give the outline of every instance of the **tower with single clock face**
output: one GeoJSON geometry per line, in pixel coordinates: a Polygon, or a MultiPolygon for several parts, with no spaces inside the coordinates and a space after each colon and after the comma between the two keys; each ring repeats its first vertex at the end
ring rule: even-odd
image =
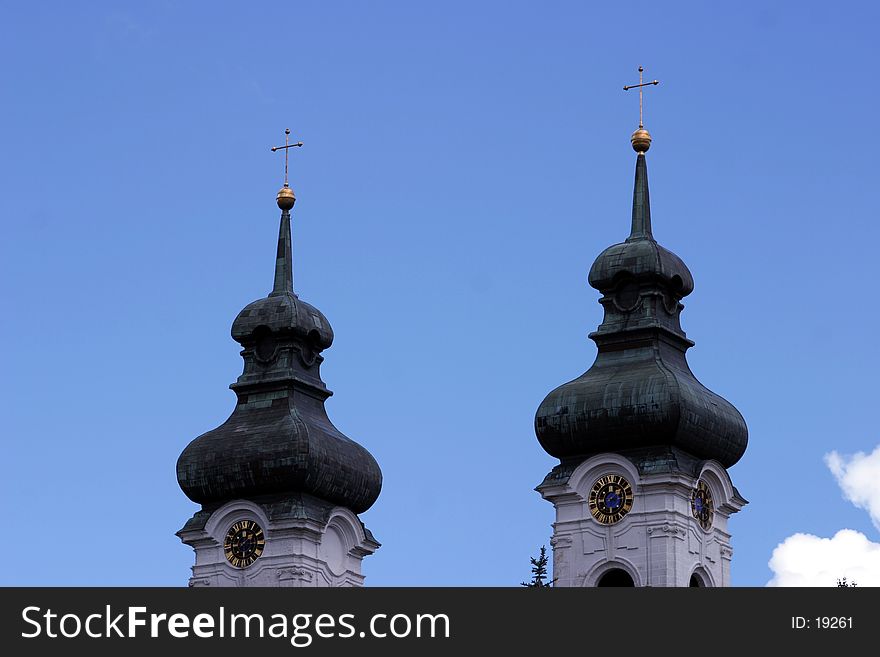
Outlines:
{"type": "Polygon", "coordinates": [[[535,429],[542,448],[560,461],[536,489],[555,506],[556,516],[553,526],[553,575],[556,586],[726,586],[730,584],[731,540],[727,518],[745,505],[726,471],[741,458],[747,446],[747,426],[735,406],[703,386],[691,372],[684,354],[694,344],[680,327],[681,300],[693,290],[693,276],[680,258],[657,243],[652,233],[645,152],[652,138],[641,124],[630,140],[637,155],[630,237],[600,253],[589,273],[589,284],[600,292],[605,320],[591,335],[599,351],[589,371],[549,393],[536,412],[535,429]]]}
{"type": "Polygon", "coordinates": [[[177,463],[177,479],[184,493],[201,507],[176,535],[196,551],[190,586],[297,586],[320,587],[362,585],[361,560],[380,546],[358,516],[374,503],[381,489],[382,476],[378,464],[366,449],[341,433],[328,418],[324,403],[331,394],[320,377],[321,353],[333,342],[333,332],[324,314],[298,297],[293,291],[290,213],[296,199],[286,180],[277,197],[281,217],[272,293],[244,307],[232,324],[232,337],[241,344],[245,371],[231,387],[238,399],[232,414],[222,425],[196,438],[184,450],[177,463]]]}

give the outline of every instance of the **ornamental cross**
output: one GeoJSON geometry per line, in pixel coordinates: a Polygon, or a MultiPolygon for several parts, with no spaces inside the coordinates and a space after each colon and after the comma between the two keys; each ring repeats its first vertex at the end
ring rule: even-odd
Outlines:
{"type": "Polygon", "coordinates": [[[271,147],[271,151],[274,152],[278,150],[284,150],[285,155],[284,168],[284,186],[288,187],[288,157],[289,149],[293,147],[302,147],[304,142],[299,142],[292,144],[289,143],[290,128],[285,129],[285,146],[275,146],[271,147]]]}
{"type": "Polygon", "coordinates": [[[643,67],[640,65],[638,69],[639,73],[639,84],[627,85],[623,87],[624,91],[635,88],[639,88],[639,110],[640,114],[639,123],[639,129],[643,128],[643,87],[660,84],[657,79],[647,82],[643,82],[643,67]]]}

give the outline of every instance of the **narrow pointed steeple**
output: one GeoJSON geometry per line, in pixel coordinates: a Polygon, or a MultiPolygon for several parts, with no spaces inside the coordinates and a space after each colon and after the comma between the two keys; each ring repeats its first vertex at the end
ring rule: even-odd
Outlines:
{"type": "Polygon", "coordinates": [[[536,416],[536,433],[545,451],[563,460],[604,452],[674,447],[701,459],[715,459],[727,468],[737,462],[747,447],[747,426],[734,405],[704,387],[691,372],[684,353],[693,345],[680,325],[681,300],[695,289],[689,269],[679,257],[656,242],[652,234],[645,151],[650,147],[651,136],[641,125],[630,138],[637,155],[630,236],[623,242],[608,247],[595,260],[589,274],[589,284],[601,292],[600,304],[605,308],[603,322],[589,337],[597,343],[598,352],[594,366],[580,377],[555,389],[544,399],[536,416]]]}
{"type": "Polygon", "coordinates": [[[269,297],[288,294],[293,295],[293,273],[290,213],[296,201],[295,195],[288,182],[288,160],[290,148],[304,146],[302,141],[293,144],[289,142],[290,129],[285,129],[285,145],[270,148],[272,152],[283,150],[285,155],[284,170],[284,182],[276,197],[277,205],[282,211],[278,242],[273,290],[269,297]]]}
{"type": "Polygon", "coordinates": [[[363,585],[361,561],[381,546],[357,515],[369,509],[381,493],[382,471],[369,451],[334,427],[324,403],[332,394],[321,377],[322,352],[332,346],[334,335],[330,323],[320,310],[294,294],[291,229],[291,212],[296,200],[287,178],[289,148],[302,146],[302,141],[291,145],[287,129],[284,146],[272,147],[271,151],[285,150],[284,182],[275,199],[281,212],[272,292],[242,308],[233,322],[230,336],[241,345],[243,372],[231,386],[237,401],[227,421],[191,440],[177,460],[177,481],[185,496],[202,506],[176,535],[197,553],[189,586],[270,586],[347,587],[363,585]]]}
{"type": "MultiPolygon", "coordinates": [[[[255,498],[260,496],[306,494],[360,513],[368,509],[380,494],[382,477],[378,464],[366,449],[340,432],[329,419],[323,402],[331,395],[320,375],[321,353],[332,345],[334,335],[328,319],[316,308],[294,294],[291,234],[291,211],[297,200],[287,181],[287,165],[285,161],[285,181],[275,198],[281,214],[272,293],[247,305],[234,320],[230,334],[243,348],[244,372],[231,386],[239,400],[230,418],[223,425],[196,438],[181,454],[177,468],[179,485],[191,500],[207,505],[239,498],[255,498]]],[[[278,150],[301,146],[302,141],[294,144],[287,143],[271,150],[278,150]]]]}
{"type": "Polygon", "coordinates": [[[632,226],[630,235],[627,241],[643,239],[653,240],[651,225],[651,218],[649,192],[646,159],[644,152],[640,152],[637,157],[633,197],[632,218],[632,226]]]}
{"type": "Polygon", "coordinates": [[[729,586],[731,549],[727,518],[748,503],[738,493],[726,471],[744,455],[749,433],[742,415],[731,403],[704,386],[692,373],[685,355],[694,344],[681,327],[682,300],[695,289],[691,272],[677,255],[660,245],[653,236],[646,159],[653,138],[644,126],[642,90],[659,82],[645,82],[639,66],[639,83],[623,89],[639,89],[639,125],[630,138],[636,161],[630,236],[602,251],[589,271],[589,284],[599,291],[604,320],[589,336],[597,345],[595,361],[585,373],[547,393],[535,415],[535,433],[542,448],[560,461],[535,489],[556,508],[551,544],[554,548],[554,586],[729,586]]]}
{"type": "Polygon", "coordinates": [[[624,91],[637,88],[639,92],[639,127],[631,136],[631,145],[638,155],[636,165],[632,215],[632,230],[627,242],[638,240],[653,240],[651,226],[650,207],[645,153],[649,150],[652,140],[650,133],[644,128],[643,117],[643,87],[660,84],[658,80],[643,82],[643,67],[639,65],[639,83],[634,85],[627,85],[623,87],[624,91]]]}
{"type": "Polygon", "coordinates": [[[290,219],[290,211],[295,201],[292,190],[285,185],[279,193],[278,198],[278,203],[282,210],[277,249],[273,289],[269,296],[277,296],[287,294],[293,294],[293,278],[292,245],[290,219]],[[282,194],[285,190],[290,193],[289,197],[282,194]]]}

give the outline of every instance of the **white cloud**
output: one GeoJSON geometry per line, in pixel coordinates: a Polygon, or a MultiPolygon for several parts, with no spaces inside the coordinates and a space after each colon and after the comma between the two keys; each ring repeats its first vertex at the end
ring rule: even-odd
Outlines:
{"type": "Polygon", "coordinates": [[[842,456],[835,451],[825,455],[825,461],[837,480],[846,498],[858,507],[868,511],[875,526],[880,530],[880,445],[871,454],[866,454],[859,452],[851,456],[842,456]]]}
{"type": "Polygon", "coordinates": [[[802,586],[836,586],[837,578],[845,577],[861,586],[880,586],[880,543],[871,542],[863,533],[848,529],[839,530],[832,538],[822,538],[814,535],[799,533],[787,538],[775,548],[769,563],[774,575],[767,586],[797,587],[802,586]]]}
{"type": "MultiPolygon", "coordinates": [[[[775,548],[768,564],[774,575],[767,586],[835,586],[838,578],[845,577],[861,586],[880,586],[880,544],[872,541],[862,533],[849,529],[842,529],[829,539],[798,532],[787,538],[775,548]]],[[[880,445],[871,454],[860,452],[850,456],[832,452],[825,456],[825,462],[835,477],[846,499],[859,508],[867,510],[875,526],[880,530],[880,445]]]]}

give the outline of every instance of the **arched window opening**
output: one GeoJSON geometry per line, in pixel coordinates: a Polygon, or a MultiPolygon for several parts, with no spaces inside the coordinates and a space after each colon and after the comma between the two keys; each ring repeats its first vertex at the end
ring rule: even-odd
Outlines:
{"type": "Polygon", "coordinates": [[[634,587],[635,585],[631,576],[626,571],[616,568],[608,571],[600,578],[597,584],[598,587],[634,587]]]}

